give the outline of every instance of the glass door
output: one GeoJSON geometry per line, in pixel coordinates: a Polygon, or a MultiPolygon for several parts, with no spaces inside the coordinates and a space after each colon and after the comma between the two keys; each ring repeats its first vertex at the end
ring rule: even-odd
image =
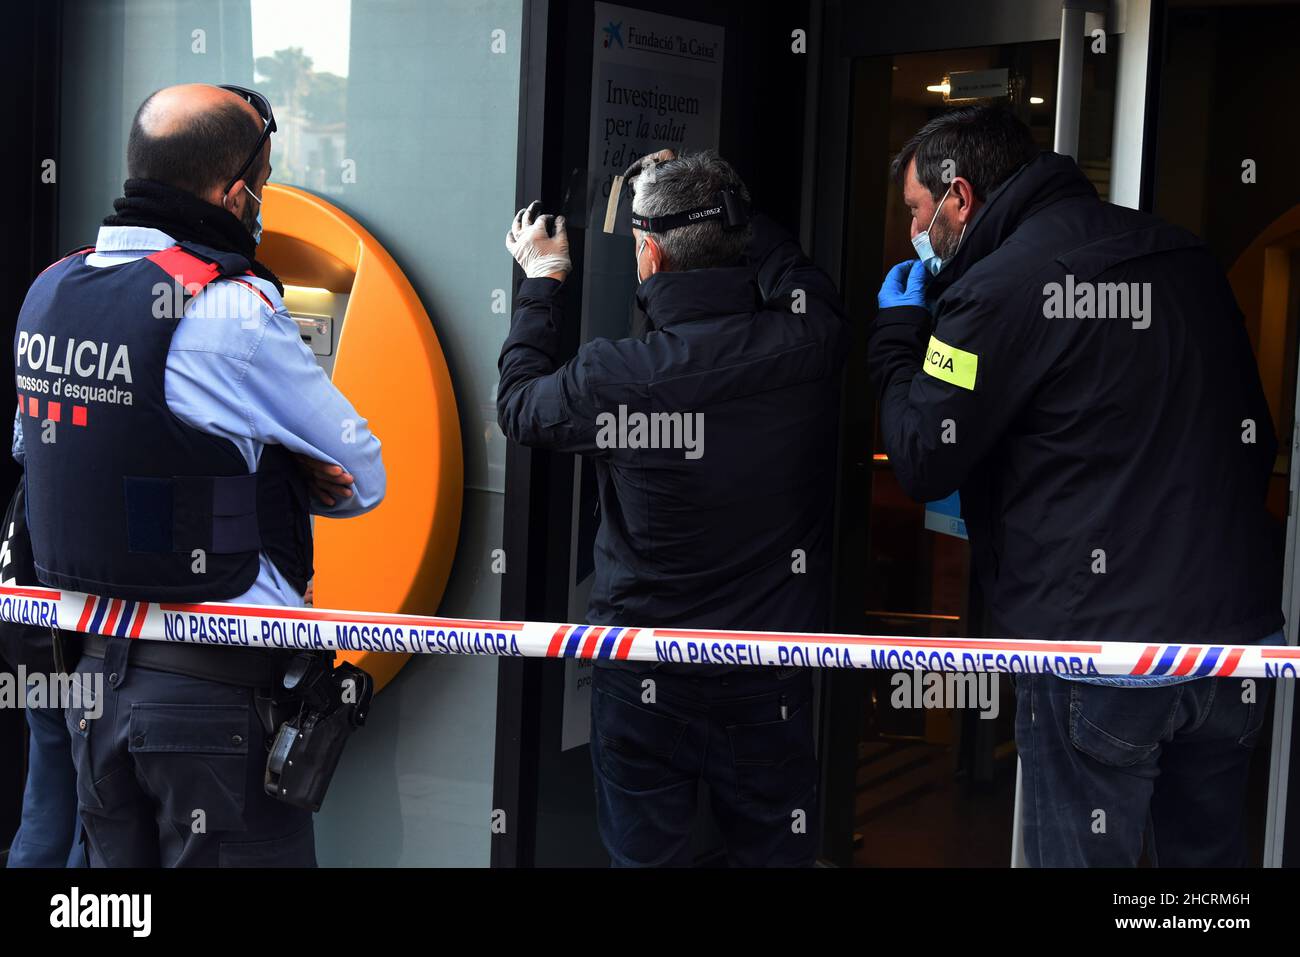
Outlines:
{"type": "MultiPolygon", "coordinates": [[[[1010,856],[1015,785],[1014,698],[1008,678],[988,675],[966,684],[965,706],[954,707],[953,685],[943,695],[917,675],[874,671],[833,680],[839,693],[836,720],[852,719],[857,738],[833,760],[851,761],[852,801],[851,863],[858,866],[1006,866],[1010,856]],[[858,705],[845,708],[845,685],[858,705]]],[[[977,81],[1014,109],[1045,150],[1053,147],[1059,41],[1039,41],[859,58],[852,66],[851,147],[846,219],[844,294],[851,313],[863,326],[875,310],[877,288],[890,265],[915,256],[909,241],[909,214],[888,174],[889,161],[912,133],[949,106],[958,105],[962,89],[977,81]]],[[[837,630],[855,633],[957,637],[987,633],[980,597],[972,582],[970,551],[956,500],[923,504],[910,501],[897,481],[879,438],[877,415],[861,356],[854,356],[846,389],[841,539],[837,630]]],[[[1085,56],[1078,161],[1104,198],[1108,197],[1116,56],[1085,56]]]]}

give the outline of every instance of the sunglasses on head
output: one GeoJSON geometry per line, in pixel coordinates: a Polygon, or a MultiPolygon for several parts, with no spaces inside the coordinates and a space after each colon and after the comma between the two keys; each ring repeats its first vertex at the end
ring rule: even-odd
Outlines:
{"type": "Polygon", "coordinates": [[[222,84],[220,88],[233,92],[251,104],[262,118],[265,125],[249,156],[236,173],[228,182],[223,192],[228,192],[233,185],[242,178],[259,155],[263,145],[272,133],[276,132],[277,127],[270,103],[264,96],[256,91],[238,86],[222,84]]]}

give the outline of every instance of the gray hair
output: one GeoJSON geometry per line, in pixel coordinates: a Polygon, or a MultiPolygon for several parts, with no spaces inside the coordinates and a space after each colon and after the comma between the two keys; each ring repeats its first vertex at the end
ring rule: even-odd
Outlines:
{"type": "MultiPolygon", "coordinates": [[[[652,167],[633,179],[634,194],[633,209],[639,215],[653,217],[673,214],[711,206],[720,190],[731,188],[748,204],[750,200],[749,191],[732,166],[713,150],[683,154],[652,167]]],[[[748,225],[741,229],[725,230],[721,220],[713,219],[659,233],[651,233],[662,250],[665,270],[678,271],[737,265],[742,262],[753,231],[748,225]]]]}

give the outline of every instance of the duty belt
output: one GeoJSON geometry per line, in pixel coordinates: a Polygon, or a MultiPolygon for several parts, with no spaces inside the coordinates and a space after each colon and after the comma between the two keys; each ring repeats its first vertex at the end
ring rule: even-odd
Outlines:
{"type": "Polygon", "coordinates": [[[210,645],[145,641],[82,634],[84,655],[103,660],[111,642],[130,642],[129,661],[131,665],[159,671],[236,685],[260,688],[278,687],[291,654],[279,651],[250,648],[233,648],[210,645]]]}

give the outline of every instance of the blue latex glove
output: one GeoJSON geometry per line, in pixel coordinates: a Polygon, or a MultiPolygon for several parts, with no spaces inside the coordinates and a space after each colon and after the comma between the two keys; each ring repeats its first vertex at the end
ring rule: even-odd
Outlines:
{"type": "Polygon", "coordinates": [[[896,264],[888,273],[878,293],[878,306],[882,309],[899,306],[913,306],[926,307],[925,294],[925,287],[930,277],[920,260],[913,259],[896,264]]]}

